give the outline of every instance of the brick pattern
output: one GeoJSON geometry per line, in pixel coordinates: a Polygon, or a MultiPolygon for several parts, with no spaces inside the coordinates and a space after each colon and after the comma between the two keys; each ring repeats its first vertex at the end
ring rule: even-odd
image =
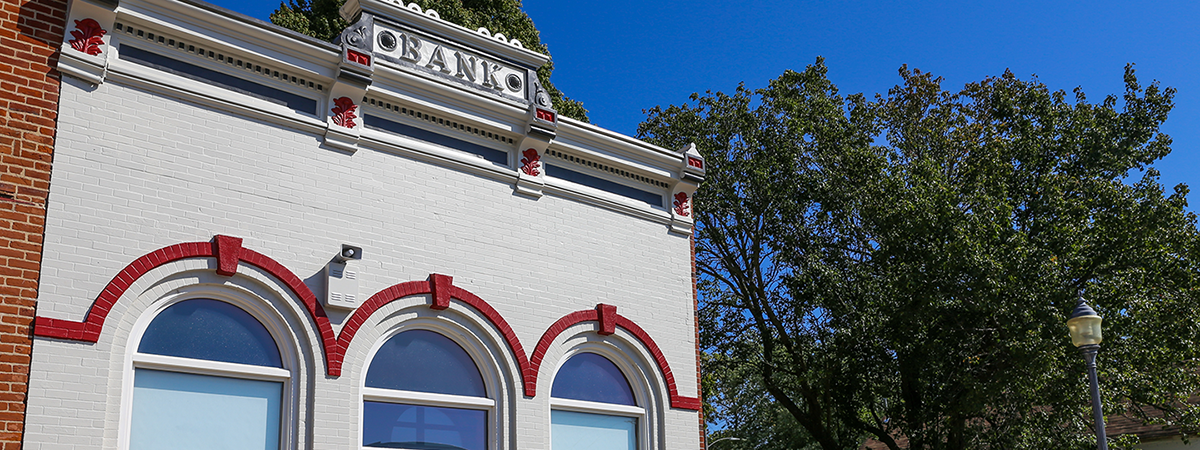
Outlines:
{"type": "Polygon", "coordinates": [[[433,301],[429,307],[439,310],[448,309],[452,297],[482,313],[503,335],[521,370],[527,396],[532,397],[536,395],[536,373],[550,343],[564,330],[579,323],[590,321],[599,322],[601,335],[612,335],[618,326],[632,333],[651,353],[667,381],[672,407],[699,410],[699,399],[679,395],[672,372],[662,352],[652,338],[639,326],[629,319],[617,314],[615,306],[600,304],[593,310],[577,311],[558,320],[543,335],[534,354],[534,364],[530,363],[513,329],[503,317],[487,302],[466,290],[452,285],[452,277],[439,274],[430,275],[429,280],[400,283],[379,291],[353,313],[335,339],[327,316],[315,295],[296,275],[273,259],[252,250],[241,248],[241,238],[217,235],[212,243],[200,242],[184,243],[165,247],[140,257],[115,276],[94,302],[85,321],[77,322],[47,317],[37,317],[34,332],[37,336],[95,343],[99,341],[106,317],[115,304],[137,279],[154,268],[186,258],[215,257],[218,261],[217,273],[224,276],[235,275],[238,261],[256,266],[289,285],[295,295],[303,300],[310,315],[318,325],[327,356],[327,373],[331,376],[340,376],[345,352],[358,330],[375,311],[394,300],[413,295],[432,295],[433,301]]]}
{"type": "MultiPolygon", "coordinates": [[[[238,260],[257,267],[285,283],[301,301],[316,324],[323,342],[326,355],[332,360],[340,354],[337,350],[331,324],[323,308],[311,290],[292,272],[276,261],[260,253],[241,247],[241,239],[218,235],[213,242],[192,242],[168,246],[142,256],[128,265],[112,279],[93,303],[85,320],[81,322],[45,317],[37,317],[33,333],[38,336],[81,341],[94,343],[98,342],[107,316],[115,304],[136,280],[149,271],[165,264],[187,258],[218,257],[218,273],[226,276],[235,274],[238,260]]],[[[331,376],[338,376],[331,365],[329,369],[331,376]]]]}
{"type": "Polygon", "coordinates": [[[33,333],[37,336],[89,342],[98,342],[105,320],[115,303],[134,281],[153,268],[185,258],[210,257],[215,255],[212,244],[204,242],[194,242],[174,245],[162,248],[136,259],[116,275],[101,292],[89,309],[85,320],[80,322],[44,317],[36,318],[33,333]]]}
{"type": "MultiPolygon", "coordinates": [[[[1127,434],[1137,435],[1143,443],[1158,440],[1178,440],[1184,434],[1178,425],[1171,425],[1147,424],[1129,415],[1106,417],[1106,434],[1113,438],[1127,434]]],[[[1165,412],[1161,409],[1150,407],[1145,411],[1150,420],[1165,418],[1165,412]]]]}
{"type": "Polygon", "coordinates": [[[0,450],[20,449],[23,433],[31,347],[30,325],[35,314],[51,167],[57,122],[60,76],[55,67],[64,31],[67,4],[62,0],[33,0],[24,2],[5,0],[0,11],[0,253],[4,281],[0,291],[0,432],[0,450]]]}
{"type": "Polygon", "coordinates": [[[429,307],[438,311],[450,308],[450,298],[459,300],[482,314],[503,336],[520,370],[524,383],[528,385],[531,374],[529,363],[524,350],[512,327],[492,306],[482,299],[466,290],[452,285],[452,277],[439,274],[432,274],[428,281],[413,281],[396,284],[378,292],[357,308],[338,334],[336,357],[331,357],[329,363],[329,372],[331,376],[340,376],[345,353],[360,327],[366,323],[369,317],[382,307],[396,300],[413,295],[431,295],[433,300],[429,307]]]}
{"type": "MultiPolygon", "coordinates": [[[[573,312],[559,319],[545,332],[539,341],[530,360],[532,373],[536,374],[547,351],[554,339],[565,330],[580,323],[591,321],[598,322],[603,328],[602,314],[611,314],[614,326],[624,329],[633,335],[649,352],[663,375],[670,397],[670,407],[696,411],[701,409],[700,397],[688,397],[679,394],[673,373],[662,351],[651,337],[637,324],[615,312],[615,308],[610,305],[599,305],[594,309],[573,312]]],[[[536,391],[536,375],[532,384],[526,383],[526,395],[532,397],[536,391]]]]}
{"type": "MultiPolygon", "coordinates": [[[[173,243],[207,241],[215,234],[244,237],[243,254],[250,248],[269,256],[299,276],[287,282],[244,264],[228,283],[264,276],[262,298],[280,302],[273,308],[294,323],[303,378],[297,428],[299,447],[349,448],[362,444],[354,426],[361,416],[361,382],[372,347],[408,319],[456,321],[469,342],[481,335],[481,366],[498,375],[497,418],[503,423],[521,423],[520,433],[501,427],[505,448],[546,448],[549,423],[548,395],[522,396],[521,369],[512,360],[504,334],[475,310],[456,303],[442,313],[430,310],[427,297],[411,296],[390,303],[367,318],[347,348],[340,378],[326,376],[322,343],[329,339],[304,309],[309,294],[288,285],[294,282],[320,292],[323,268],[345,242],[365,246],[360,283],[364,297],[402,282],[418,280],[429,289],[429,273],[453,274],[453,284],[486,299],[506,319],[527,351],[558,318],[576,311],[608,303],[654,338],[676,375],[678,393],[695,395],[694,305],[686,304],[689,275],[688,240],[659,224],[551,194],[535,201],[513,194],[511,184],[366,146],[351,155],[318,147],[319,137],[241,114],[234,114],[124,85],[114,77],[94,89],[68,77],[63,83],[58,135],[38,315],[79,322],[115,274],[142,255],[173,243]],[[612,236],[619,236],[623,245],[612,245],[612,236]]],[[[171,290],[160,290],[153,279],[187,270],[212,272],[217,262],[213,258],[177,261],[151,272],[133,285],[152,291],[128,290],[109,314],[99,341],[91,345],[38,337],[33,362],[24,448],[88,449],[119,448],[121,385],[109,377],[127,368],[124,358],[140,316],[171,290]]],[[[693,410],[670,408],[650,420],[665,449],[698,448],[697,416],[693,410]]],[[[543,365],[554,366],[564,357],[564,347],[554,344],[543,356],[543,365]]],[[[329,310],[333,331],[346,328],[350,313],[329,310]]],[[[631,343],[655,373],[656,358],[635,341],[631,343]]],[[[540,372],[539,385],[553,378],[540,372]]]]}
{"type": "MultiPolygon", "coordinates": [[[[565,315],[553,323],[543,334],[535,348],[530,358],[531,371],[536,375],[547,353],[553,340],[564,331],[574,325],[585,322],[598,320],[598,311],[593,309],[577,311],[565,315]]],[[[536,376],[531,381],[526,383],[525,388],[525,396],[533,396],[536,392],[536,376]]]]}

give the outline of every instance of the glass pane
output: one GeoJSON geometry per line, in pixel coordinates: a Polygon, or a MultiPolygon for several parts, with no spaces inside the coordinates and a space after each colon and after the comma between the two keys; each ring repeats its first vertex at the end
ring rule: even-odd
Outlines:
{"type": "Polygon", "coordinates": [[[414,330],[400,333],[385,342],[373,359],[367,373],[366,386],[371,387],[481,397],[486,396],[483,380],[474,362],[462,348],[450,339],[437,333],[424,330],[414,330]]]}
{"type": "Polygon", "coordinates": [[[486,450],[487,412],[482,410],[421,406],[366,401],[364,407],[363,445],[368,447],[397,448],[420,450],[486,450]]]}
{"type": "Polygon", "coordinates": [[[259,450],[279,450],[282,383],[219,377],[141,369],[136,369],[134,390],[130,444],[130,450],[203,450],[214,449],[259,450]]]}
{"type": "Polygon", "coordinates": [[[551,415],[552,426],[551,430],[552,450],[635,450],[637,446],[637,418],[631,417],[594,414],[552,410],[551,415]]]}
{"type": "Polygon", "coordinates": [[[167,308],[152,321],[141,340],[138,351],[144,353],[282,368],[280,353],[268,330],[250,314],[231,304],[211,299],[192,299],[177,303],[167,308]]]}
{"type": "Polygon", "coordinates": [[[579,353],[569,359],[559,371],[555,377],[551,393],[551,397],[637,406],[629,384],[621,371],[605,357],[592,353],[579,353]]]}

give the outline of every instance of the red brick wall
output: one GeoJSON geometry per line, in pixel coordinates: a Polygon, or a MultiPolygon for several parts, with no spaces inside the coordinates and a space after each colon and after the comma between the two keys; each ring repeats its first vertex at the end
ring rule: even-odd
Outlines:
{"type": "Polygon", "coordinates": [[[66,14],[66,0],[2,0],[0,13],[0,262],[0,390],[0,450],[13,450],[21,448],[31,347],[31,325],[35,313],[46,206],[55,136],[60,82],[59,73],[54,69],[63,37],[66,14]]]}

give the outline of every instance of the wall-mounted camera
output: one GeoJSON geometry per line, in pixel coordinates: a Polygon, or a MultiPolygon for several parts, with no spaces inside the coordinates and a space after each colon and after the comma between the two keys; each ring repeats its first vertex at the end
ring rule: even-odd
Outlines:
{"type": "Polygon", "coordinates": [[[362,251],[361,247],[346,244],[342,244],[341,251],[326,265],[326,284],[327,292],[325,304],[328,308],[355,309],[359,303],[359,266],[361,265],[362,251]]]}
{"type": "Polygon", "coordinates": [[[362,251],[361,247],[354,246],[347,244],[342,244],[342,251],[335,257],[335,261],[342,263],[344,263],[350,260],[361,260],[362,251]]]}

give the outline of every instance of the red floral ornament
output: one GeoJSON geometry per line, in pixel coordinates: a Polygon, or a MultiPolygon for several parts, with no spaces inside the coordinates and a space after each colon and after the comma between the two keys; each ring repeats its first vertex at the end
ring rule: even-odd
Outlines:
{"type": "Polygon", "coordinates": [[[524,157],[520,160],[521,164],[521,169],[526,175],[533,176],[538,176],[540,173],[539,169],[540,165],[540,154],[534,149],[531,148],[526,150],[522,153],[524,157]]]}
{"type": "Polygon", "coordinates": [[[91,18],[87,18],[82,20],[74,20],[76,29],[69,33],[75,38],[68,41],[71,47],[76,50],[94,56],[102,52],[100,46],[104,44],[102,37],[108,32],[102,28],[98,22],[91,18]]]}
{"type": "Polygon", "coordinates": [[[333,122],[340,126],[348,128],[354,128],[357,124],[352,120],[358,117],[355,113],[357,107],[351,99],[347,97],[341,97],[334,100],[335,106],[331,111],[333,114],[333,122]]]}
{"type": "Polygon", "coordinates": [[[674,195],[674,210],[677,215],[684,216],[690,216],[689,203],[689,198],[687,194],[683,192],[680,192],[674,195]]]}

